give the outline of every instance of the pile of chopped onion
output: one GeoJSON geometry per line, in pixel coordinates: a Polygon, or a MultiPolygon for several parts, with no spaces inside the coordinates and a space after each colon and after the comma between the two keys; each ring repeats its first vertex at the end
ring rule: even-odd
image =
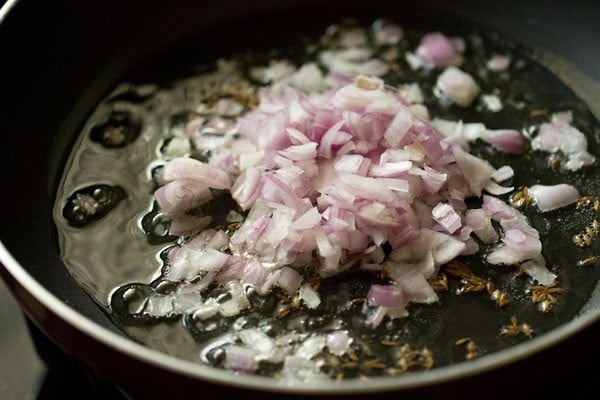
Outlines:
{"type": "MultiPolygon", "coordinates": [[[[291,295],[298,294],[308,308],[319,307],[319,294],[305,282],[297,269],[311,266],[322,278],[352,270],[385,271],[391,282],[373,286],[368,294],[368,302],[379,310],[370,317],[375,325],[385,316],[396,317],[407,315],[406,306],[411,302],[432,303],[438,299],[427,280],[444,264],[463,254],[473,254],[479,250],[479,242],[499,245],[486,258],[492,264],[522,264],[527,272],[541,284],[550,285],[555,277],[545,267],[538,234],[518,211],[494,196],[514,190],[500,184],[512,176],[512,168],[505,166],[498,169],[468,152],[468,140],[482,138],[503,151],[520,152],[525,144],[522,135],[511,130],[491,131],[482,126],[439,121],[440,130],[412,112],[407,102],[396,92],[385,87],[381,79],[359,75],[351,83],[323,94],[310,96],[291,88],[276,97],[262,91],[259,107],[238,119],[236,130],[241,137],[206,163],[189,158],[176,158],[166,163],[158,177],[163,184],[154,195],[163,212],[178,217],[211,198],[211,189],[226,189],[248,215],[231,237],[220,231],[206,230],[170,252],[166,278],[177,281],[213,280],[231,288],[235,305],[219,312],[229,315],[249,306],[244,290],[234,289],[245,285],[264,295],[277,285],[291,295]],[[469,210],[464,202],[467,197],[480,197],[485,193],[482,210],[469,210]],[[498,221],[504,232],[496,232],[490,220],[498,221]],[[389,246],[389,255],[382,249],[389,246]]],[[[201,228],[204,220],[195,218],[197,228],[201,228]]]]}
{"type": "MultiPolygon", "coordinates": [[[[492,265],[518,265],[539,284],[551,286],[557,277],[547,269],[538,232],[530,226],[524,215],[498,197],[515,189],[504,184],[514,175],[510,166],[496,167],[469,152],[469,141],[483,140],[501,152],[522,154],[530,144],[524,134],[512,129],[487,129],[483,124],[435,119],[430,123],[427,109],[418,102],[423,100],[418,85],[405,85],[397,90],[386,86],[380,76],[388,71],[387,63],[374,58],[357,32],[345,38],[346,47],[322,51],[318,60],[330,73],[326,76],[315,62],[297,68],[283,59],[251,71],[251,76],[269,86],[261,90],[259,106],[239,117],[205,163],[185,156],[168,160],[158,175],[160,186],[154,194],[161,211],[171,220],[170,232],[186,238],[170,251],[164,277],[184,284],[175,293],[155,296],[155,315],[169,315],[192,312],[195,319],[207,319],[215,315],[232,316],[249,307],[248,290],[265,296],[276,286],[309,308],[317,308],[321,301],[318,292],[302,276],[306,268],[324,278],[356,270],[370,271],[390,278],[371,287],[366,297],[371,310],[367,321],[375,327],[385,318],[407,317],[409,303],[433,303],[439,299],[427,280],[437,274],[441,266],[462,255],[477,254],[483,247],[482,258],[492,265]],[[246,216],[231,236],[221,230],[207,229],[211,216],[196,217],[187,212],[213,199],[213,190],[228,190],[246,216]],[[229,290],[230,299],[223,303],[199,295],[214,281],[229,290]],[[465,200],[472,197],[481,199],[481,208],[469,209],[465,200]]],[[[465,41],[434,33],[425,37],[414,54],[426,68],[447,67],[438,77],[438,89],[459,106],[468,107],[480,91],[473,78],[456,67],[461,64],[465,41]]],[[[539,134],[531,143],[532,149],[552,152],[561,151],[568,156],[567,168],[573,170],[592,163],[583,134],[570,125],[570,115],[560,114],[541,126],[539,134]]],[[[259,332],[250,330],[239,333],[244,346],[232,345],[227,349],[226,366],[236,371],[252,372],[260,360],[275,360],[279,344],[259,332]]],[[[573,203],[580,195],[569,184],[552,187],[537,185],[530,189],[535,202],[542,213],[573,203]]],[[[343,331],[298,342],[300,347],[313,340],[313,350],[328,347],[333,354],[345,353],[351,340],[343,331]]],[[[284,373],[298,374],[315,366],[302,364],[308,359],[296,355],[285,357],[284,373]]],[[[376,39],[394,44],[402,38],[402,31],[391,26],[376,39]]],[[[490,61],[490,70],[507,69],[509,61],[496,57],[490,61]]],[[[225,116],[230,111],[236,104],[221,104],[225,116]]],[[[193,120],[187,130],[193,134],[199,122],[193,120]]]]}

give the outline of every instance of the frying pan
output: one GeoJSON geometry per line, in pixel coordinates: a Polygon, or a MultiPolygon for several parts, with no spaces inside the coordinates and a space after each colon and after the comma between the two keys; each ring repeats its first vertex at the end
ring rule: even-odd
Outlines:
{"type": "MultiPolygon", "coordinates": [[[[175,359],[138,344],[124,335],[76,283],[60,260],[51,211],[55,192],[68,149],[86,117],[122,76],[163,50],[190,37],[201,37],[200,51],[238,47],[245,35],[277,41],[273,32],[285,32],[290,21],[315,18],[334,20],[346,15],[399,16],[421,18],[449,13],[506,35],[527,46],[541,49],[541,61],[561,77],[588,105],[597,118],[600,114],[600,53],[598,49],[600,4],[592,2],[488,2],[397,1],[392,4],[382,1],[272,1],[250,2],[229,0],[197,2],[189,1],[153,1],[37,2],[25,0],[7,2],[0,13],[0,36],[2,89],[0,93],[2,145],[1,172],[3,187],[0,197],[0,248],[1,274],[29,318],[65,351],[83,361],[95,373],[113,382],[136,398],[173,398],[177,396],[209,394],[272,397],[351,395],[355,397],[471,396],[478,393],[490,399],[525,394],[590,364],[600,353],[597,338],[600,316],[600,295],[597,289],[579,317],[527,342],[475,360],[423,372],[416,372],[388,379],[286,387],[267,378],[240,376],[175,359]],[[247,32],[238,32],[235,26],[244,26],[247,32]]],[[[153,74],[170,73],[173,68],[165,59],[152,66],[153,74]]]]}

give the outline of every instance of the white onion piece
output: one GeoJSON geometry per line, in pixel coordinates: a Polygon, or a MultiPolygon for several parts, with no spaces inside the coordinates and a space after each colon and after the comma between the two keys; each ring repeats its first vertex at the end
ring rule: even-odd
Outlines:
{"type": "Polygon", "coordinates": [[[278,281],[278,285],[288,293],[288,294],[293,295],[298,289],[302,281],[302,276],[295,270],[288,266],[282,268],[278,281]]]}
{"type": "Polygon", "coordinates": [[[212,108],[212,112],[219,116],[226,117],[234,117],[240,115],[244,109],[244,106],[233,99],[223,98],[218,100],[214,103],[212,108]]]}
{"type": "Polygon", "coordinates": [[[164,182],[187,179],[199,182],[211,188],[218,189],[228,189],[232,186],[229,176],[224,172],[209,165],[194,159],[188,158],[176,158],[166,163],[159,175],[160,180],[164,182]]]}
{"type": "Polygon", "coordinates": [[[254,350],[259,354],[259,358],[267,358],[268,354],[275,350],[275,345],[272,339],[264,333],[258,329],[244,329],[240,331],[239,330],[238,335],[242,342],[248,347],[254,350]]]}
{"type": "Polygon", "coordinates": [[[585,166],[592,165],[595,161],[595,157],[586,151],[588,145],[586,135],[580,131],[575,127],[571,125],[573,115],[569,112],[560,112],[552,115],[550,123],[545,123],[541,124],[537,135],[531,142],[532,149],[548,152],[555,152],[559,151],[566,155],[568,159],[565,168],[572,171],[575,171],[585,166]]]}
{"type": "Polygon", "coordinates": [[[551,211],[571,204],[576,202],[580,197],[579,193],[575,187],[567,184],[547,185],[534,185],[528,189],[528,193],[533,197],[535,204],[541,212],[551,211]]]}
{"type": "Polygon", "coordinates": [[[229,289],[231,295],[231,299],[221,304],[220,309],[220,313],[225,316],[233,316],[238,314],[244,309],[248,308],[251,305],[247,297],[246,292],[242,284],[238,281],[233,281],[228,283],[229,289]]]}
{"type": "Polygon", "coordinates": [[[253,373],[258,367],[255,357],[257,353],[255,350],[246,347],[234,345],[225,346],[225,368],[234,371],[242,373],[253,373]]]}
{"type": "Polygon", "coordinates": [[[389,66],[385,63],[378,59],[370,59],[371,51],[365,48],[351,48],[342,50],[326,50],[321,52],[319,56],[320,62],[328,68],[331,74],[338,74],[351,77],[356,75],[363,74],[380,76],[385,74],[389,70],[389,66]]]}
{"type": "Polygon", "coordinates": [[[403,29],[399,26],[394,24],[389,24],[381,26],[377,23],[374,27],[375,35],[375,39],[379,44],[392,45],[398,44],[403,37],[404,33],[403,29]]]}
{"type": "Polygon", "coordinates": [[[170,296],[157,295],[153,295],[148,298],[144,305],[143,312],[146,315],[154,318],[163,317],[169,317],[174,315],[174,311],[173,298],[170,296]]]}
{"type": "Polygon", "coordinates": [[[465,214],[465,223],[472,228],[476,236],[484,243],[489,244],[497,242],[499,238],[497,231],[494,228],[491,222],[491,218],[485,214],[484,209],[474,209],[470,210],[467,210],[465,214]]]}
{"type": "Polygon", "coordinates": [[[432,209],[432,219],[442,226],[447,232],[452,234],[458,230],[462,226],[461,221],[460,215],[456,212],[452,206],[446,203],[440,203],[432,209]]]}
{"type": "Polygon", "coordinates": [[[402,97],[408,102],[412,104],[419,103],[417,104],[423,103],[424,97],[420,87],[418,83],[408,83],[399,86],[399,92],[402,97]]]}
{"type": "Polygon", "coordinates": [[[481,136],[482,139],[497,149],[509,154],[522,154],[526,149],[527,142],[524,136],[520,132],[515,130],[502,129],[500,130],[486,130],[481,136]]]}
{"type": "Polygon", "coordinates": [[[489,70],[494,71],[503,71],[507,69],[510,65],[511,61],[511,57],[509,55],[493,54],[491,58],[487,61],[486,65],[489,70]]]}
{"type": "Polygon", "coordinates": [[[182,247],[175,258],[170,258],[170,263],[166,275],[171,280],[180,281],[184,280],[188,281],[192,280],[204,272],[218,271],[229,261],[231,256],[211,248],[193,249],[182,247]]]}
{"type": "Polygon", "coordinates": [[[401,286],[404,292],[412,302],[430,304],[438,301],[438,296],[422,274],[416,271],[411,271],[396,279],[397,284],[401,286]]]}
{"type": "Polygon", "coordinates": [[[210,318],[216,315],[219,311],[219,305],[215,298],[209,298],[205,302],[198,305],[192,315],[194,320],[205,320],[210,318]]]}
{"type": "Polygon", "coordinates": [[[496,170],[496,171],[492,177],[495,181],[500,182],[504,181],[513,177],[514,175],[514,170],[509,166],[504,166],[496,170]]]}
{"type": "Polygon", "coordinates": [[[491,164],[485,160],[479,158],[466,152],[459,146],[454,146],[453,149],[457,164],[462,171],[467,180],[469,187],[474,195],[479,197],[484,187],[490,183],[495,171],[491,164]]]}
{"type": "Polygon", "coordinates": [[[347,352],[350,348],[353,339],[349,336],[347,331],[343,330],[337,330],[328,334],[326,338],[326,343],[327,347],[332,354],[339,356],[341,356],[347,352]]]}
{"type": "Polygon", "coordinates": [[[570,155],[568,160],[565,164],[565,169],[572,171],[576,171],[585,166],[592,165],[595,161],[595,156],[594,156],[586,151],[580,151],[582,152],[577,152],[570,155]]]}
{"type": "Polygon", "coordinates": [[[325,373],[321,371],[319,364],[313,361],[304,359],[304,358],[293,356],[287,356],[284,361],[283,367],[281,371],[283,380],[287,383],[305,383],[310,384],[316,381],[328,381],[331,379],[325,373]]]}
{"type": "Polygon", "coordinates": [[[189,179],[182,179],[167,183],[156,190],[154,195],[160,208],[165,215],[175,215],[183,210],[187,210],[210,200],[212,196],[210,189],[206,186],[189,179]]]}
{"type": "Polygon", "coordinates": [[[545,265],[545,261],[540,258],[533,260],[529,260],[521,264],[521,268],[530,276],[541,285],[548,286],[548,287],[553,286],[557,276],[548,270],[545,265]]]}
{"type": "Polygon", "coordinates": [[[515,264],[522,261],[539,258],[541,253],[541,244],[538,239],[527,235],[522,231],[515,229],[505,230],[502,240],[505,245],[500,247],[487,255],[487,261],[493,264],[515,264]]]}
{"type": "Polygon", "coordinates": [[[381,306],[389,308],[404,306],[408,304],[409,298],[403,289],[403,288],[397,285],[384,285],[372,284],[366,297],[370,306],[381,306]]]}
{"type": "Polygon", "coordinates": [[[482,95],[481,98],[482,103],[485,105],[486,109],[492,112],[498,112],[502,110],[503,109],[503,105],[501,99],[496,95],[491,94],[493,95],[482,95]]]}
{"type": "Polygon", "coordinates": [[[550,286],[553,282],[556,276],[545,268],[545,261],[541,252],[542,246],[539,238],[539,234],[534,228],[530,226],[525,216],[517,210],[500,200],[490,196],[483,196],[483,204],[482,208],[486,214],[495,220],[499,221],[504,231],[503,243],[486,257],[487,262],[499,265],[521,263],[521,265],[528,263],[528,269],[523,268],[525,272],[541,284],[550,286]]]}
{"type": "Polygon", "coordinates": [[[317,307],[322,302],[318,294],[310,285],[305,284],[300,287],[299,293],[299,297],[309,308],[313,309],[317,307]]]}
{"type": "Polygon", "coordinates": [[[437,79],[437,87],[442,93],[459,106],[464,107],[468,107],[478,95],[480,91],[480,89],[478,85],[472,77],[472,76],[455,67],[447,67],[437,79]]]}
{"type": "Polygon", "coordinates": [[[318,93],[325,89],[327,84],[322,72],[315,63],[306,63],[291,77],[291,85],[307,93],[318,93]]]}
{"type": "Polygon", "coordinates": [[[277,81],[291,74],[295,71],[295,67],[287,60],[272,60],[268,67],[255,67],[250,70],[250,76],[254,79],[259,81],[263,83],[267,83],[277,81]]]}
{"type": "Polygon", "coordinates": [[[416,271],[423,275],[426,279],[430,277],[435,273],[435,262],[431,251],[427,251],[427,253],[420,257],[414,257],[412,254],[404,253],[401,250],[393,252],[390,256],[388,261],[384,262],[383,267],[389,277],[398,282],[405,274],[416,271]]]}
{"type": "Polygon", "coordinates": [[[180,157],[185,157],[190,154],[191,146],[190,142],[188,138],[175,136],[170,140],[166,146],[163,151],[164,156],[169,159],[180,157]]]}
{"type": "Polygon", "coordinates": [[[309,360],[318,354],[322,352],[326,345],[326,338],[321,335],[310,336],[310,337],[303,341],[296,351],[295,356],[309,360]]]}
{"type": "Polygon", "coordinates": [[[454,41],[444,35],[440,32],[432,32],[425,35],[422,39],[416,51],[418,55],[424,62],[426,66],[431,67],[440,66],[459,65],[462,61],[461,53],[464,52],[464,42],[454,41]]]}

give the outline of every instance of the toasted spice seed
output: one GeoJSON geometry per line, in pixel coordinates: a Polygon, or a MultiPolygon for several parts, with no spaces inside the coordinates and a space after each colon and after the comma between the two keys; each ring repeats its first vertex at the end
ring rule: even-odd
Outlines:
{"type": "Polygon", "coordinates": [[[524,269],[522,268],[521,263],[517,263],[515,264],[514,264],[517,269],[515,272],[515,275],[518,277],[526,275],[526,273],[524,269]]]}
{"type": "Polygon", "coordinates": [[[318,291],[320,287],[321,283],[321,279],[317,277],[309,277],[307,280],[307,284],[311,286],[315,291],[318,291]]]}
{"type": "Polygon", "coordinates": [[[289,315],[292,310],[289,306],[284,308],[278,313],[278,318],[284,318],[288,315],[289,315]]]}
{"type": "Polygon", "coordinates": [[[433,368],[434,364],[434,360],[433,355],[429,349],[425,348],[424,348],[422,352],[422,356],[423,360],[422,364],[424,368],[429,370],[429,369],[433,368]]]}
{"type": "Polygon", "coordinates": [[[546,109],[535,109],[530,112],[530,116],[535,117],[540,116],[544,116],[548,115],[548,110],[546,109]]]}
{"type": "Polygon", "coordinates": [[[600,222],[598,222],[595,218],[592,222],[592,228],[596,236],[597,235],[600,233],[600,222]]]}
{"type": "Polygon", "coordinates": [[[298,295],[295,295],[292,300],[292,306],[296,309],[300,308],[301,303],[301,299],[300,298],[298,295]]]}
{"type": "Polygon", "coordinates": [[[367,361],[366,360],[363,364],[362,363],[363,367],[373,369],[385,369],[386,367],[387,366],[378,359],[372,359],[367,361]]]}
{"type": "Polygon", "coordinates": [[[385,370],[386,374],[393,376],[396,376],[401,374],[405,372],[405,370],[398,368],[389,368],[385,370]]]}
{"type": "Polygon", "coordinates": [[[544,313],[549,312],[554,305],[558,304],[557,294],[564,292],[564,288],[556,287],[559,282],[555,282],[554,286],[551,287],[540,285],[531,286],[529,289],[532,295],[531,299],[534,304],[538,304],[538,309],[544,313]]]}
{"type": "Polygon", "coordinates": [[[582,196],[577,202],[576,207],[578,208],[582,208],[596,202],[598,200],[593,196],[582,196]]]}
{"type": "Polygon", "coordinates": [[[371,347],[365,342],[361,340],[357,341],[357,343],[361,348],[362,353],[363,353],[368,356],[371,356],[373,353],[371,347]]]}
{"type": "Polygon", "coordinates": [[[582,248],[591,246],[592,242],[592,237],[585,233],[580,233],[573,236],[573,241],[577,246],[582,248]]]}
{"type": "Polygon", "coordinates": [[[509,325],[502,326],[500,332],[501,335],[509,336],[513,337],[518,335],[522,333],[531,338],[533,332],[531,328],[528,324],[524,323],[519,325],[516,316],[511,316],[511,324],[509,325]]]}
{"type": "Polygon", "coordinates": [[[347,352],[347,354],[348,358],[349,358],[354,361],[358,361],[359,359],[359,357],[354,352],[350,351],[351,352],[347,352]]]}
{"type": "Polygon", "coordinates": [[[408,371],[409,369],[421,367],[422,368],[429,369],[434,366],[434,360],[433,355],[425,346],[422,351],[416,350],[412,350],[410,345],[406,344],[401,347],[398,362],[398,364],[403,371],[408,371]]]}
{"type": "Polygon", "coordinates": [[[473,284],[469,283],[464,284],[459,290],[460,293],[464,293],[477,292],[484,290],[487,286],[485,284],[481,283],[477,283],[473,284]]]}
{"type": "Polygon", "coordinates": [[[521,325],[521,331],[527,336],[531,338],[532,336],[532,331],[531,327],[528,324],[524,323],[522,324],[521,325]]]}
{"type": "Polygon", "coordinates": [[[328,360],[328,364],[333,367],[337,367],[340,363],[340,361],[338,357],[334,355],[330,355],[328,360]]]}
{"type": "Polygon", "coordinates": [[[470,338],[466,337],[467,338],[463,338],[456,340],[455,345],[459,346],[467,344],[466,345],[466,350],[465,359],[470,360],[475,359],[478,355],[478,350],[476,346],[474,341],[470,338]]]}
{"type": "Polygon", "coordinates": [[[549,300],[545,300],[538,303],[538,310],[544,313],[545,313],[549,312],[552,306],[551,302],[549,300]]]}
{"type": "Polygon", "coordinates": [[[510,201],[513,207],[520,209],[526,209],[530,204],[533,198],[529,194],[527,186],[523,186],[520,190],[513,195],[510,201]]]}
{"type": "Polygon", "coordinates": [[[469,341],[467,345],[467,352],[466,356],[465,356],[467,360],[471,360],[477,357],[478,355],[477,347],[473,341],[469,341]]]}
{"type": "Polygon", "coordinates": [[[451,275],[461,277],[463,285],[458,290],[459,294],[477,292],[485,290],[490,294],[491,299],[495,301],[501,307],[506,306],[509,301],[508,295],[500,290],[496,289],[494,283],[477,276],[464,264],[455,260],[447,264],[445,270],[451,275]]]}
{"type": "Polygon", "coordinates": [[[585,229],[586,233],[589,237],[593,237],[597,235],[596,234],[592,227],[586,227],[585,229]]]}
{"type": "Polygon", "coordinates": [[[473,275],[472,273],[465,264],[460,262],[456,260],[454,260],[445,265],[445,271],[454,276],[463,278],[467,278],[473,275]]]}
{"type": "Polygon", "coordinates": [[[592,256],[587,258],[579,260],[577,263],[577,266],[589,266],[594,264],[597,262],[598,258],[597,256],[592,256]]]}
{"type": "Polygon", "coordinates": [[[448,289],[448,282],[446,274],[442,273],[438,275],[429,279],[428,281],[433,290],[437,292],[442,291],[447,291],[448,289]]]}
{"type": "Polygon", "coordinates": [[[594,202],[594,209],[596,212],[600,212],[600,201],[599,199],[595,199],[594,202]]]}
{"type": "Polygon", "coordinates": [[[279,293],[275,293],[276,296],[284,303],[288,303],[290,302],[290,298],[287,296],[283,294],[279,293]]]}
{"type": "Polygon", "coordinates": [[[353,369],[357,367],[358,365],[358,363],[356,362],[347,362],[340,364],[339,368],[340,367],[342,369],[353,369]]]}
{"type": "Polygon", "coordinates": [[[496,301],[496,302],[499,307],[503,307],[509,304],[509,301],[508,296],[506,293],[499,291],[501,290],[495,289],[491,295],[491,298],[496,301]]]}
{"type": "Polygon", "coordinates": [[[392,347],[399,345],[399,343],[394,341],[386,340],[382,340],[381,343],[382,345],[392,347]]]}
{"type": "Polygon", "coordinates": [[[373,90],[378,89],[380,85],[380,81],[370,77],[363,75],[359,75],[354,78],[354,85],[362,89],[367,90],[373,90]]]}
{"type": "Polygon", "coordinates": [[[549,161],[548,163],[550,168],[555,169],[557,169],[559,166],[562,158],[558,155],[553,155],[549,157],[549,161]]]}
{"type": "Polygon", "coordinates": [[[227,225],[227,230],[232,231],[233,231],[237,230],[241,223],[242,222],[234,222],[227,225]]]}
{"type": "Polygon", "coordinates": [[[351,302],[353,304],[361,304],[366,302],[368,300],[365,298],[354,298],[356,299],[352,299],[351,302]]]}

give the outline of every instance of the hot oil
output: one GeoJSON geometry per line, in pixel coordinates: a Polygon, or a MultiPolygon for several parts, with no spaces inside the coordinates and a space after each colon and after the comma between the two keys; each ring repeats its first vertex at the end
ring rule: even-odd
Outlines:
{"type": "MultiPolygon", "coordinates": [[[[576,262],[598,255],[598,239],[585,248],[574,245],[572,237],[600,216],[592,207],[569,207],[541,215],[533,207],[523,210],[542,235],[544,254],[563,291],[553,293],[558,302],[545,311],[532,302],[532,283],[512,267],[490,267],[476,257],[461,259],[474,276],[493,283],[493,287],[471,293],[464,291],[465,279],[445,271],[447,289],[439,289],[439,304],[409,306],[410,317],[385,321],[375,329],[365,323],[365,297],[370,284],[378,279],[367,273],[353,273],[321,281],[322,304],[314,310],[294,306],[294,300],[277,289],[265,297],[250,293],[251,308],[234,317],[214,317],[199,322],[189,315],[155,319],[143,313],[144,295],[168,295],[173,288],[160,279],[165,252],[179,240],[169,235],[151,199],[156,185],[152,175],[169,156],[169,142],[181,137],[187,117],[207,113],[200,105],[213,81],[233,83],[244,78],[245,68],[231,70],[231,66],[214,64],[202,67],[203,75],[151,83],[121,85],[100,104],[84,126],[64,173],[54,212],[61,240],[62,257],[73,276],[126,333],[147,346],[189,360],[223,367],[222,344],[234,341],[233,331],[255,326],[272,338],[290,332],[302,336],[344,328],[354,337],[351,356],[335,360],[323,353],[324,371],[332,377],[358,377],[364,375],[394,375],[409,369],[422,369],[445,365],[488,354],[529,339],[527,325],[537,336],[573,318],[585,304],[600,278],[598,262],[579,267],[576,262]],[[119,200],[106,203],[103,214],[73,225],[63,215],[66,202],[78,193],[91,194],[98,185],[126,193],[119,200]],[[499,306],[497,293],[505,293],[509,304],[499,306]]],[[[529,52],[493,34],[473,32],[472,26],[458,32],[467,42],[464,68],[472,71],[485,93],[497,93],[504,103],[504,110],[492,114],[480,104],[466,109],[442,105],[432,92],[438,71],[412,70],[401,56],[384,79],[389,85],[418,81],[425,96],[424,102],[432,116],[467,122],[484,122],[488,128],[528,129],[547,121],[552,112],[572,110],[576,127],[587,133],[591,153],[597,153],[600,126],[585,104],[555,76],[529,58],[529,52]],[[484,68],[485,63],[492,53],[511,54],[513,63],[508,72],[492,73],[484,68]]],[[[521,156],[504,155],[477,142],[471,150],[497,167],[508,164],[516,171],[512,184],[517,188],[537,183],[550,184],[566,182],[575,185],[582,195],[600,195],[597,164],[573,174],[552,166],[546,154],[529,152],[521,156]]],[[[301,44],[260,54],[237,54],[241,66],[284,57],[303,64],[314,54],[301,44]]],[[[405,39],[397,45],[401,55],[415,48],[424,31],[404,27],[405,39]]],[[[202,159],[209,149],[184,146],[177,151],[202,159]]],[[[275,375],[279,365],[261,365],[258,374],[275,375]]],[[[218,298],[220,288],[211,286],[207,293],[218,298]]],[[[88,212],[94,213],[93,199],[87,199],[88,212]]],[[[224,214],[233,206],[226,202],[220,211],[224,214]]]]}

